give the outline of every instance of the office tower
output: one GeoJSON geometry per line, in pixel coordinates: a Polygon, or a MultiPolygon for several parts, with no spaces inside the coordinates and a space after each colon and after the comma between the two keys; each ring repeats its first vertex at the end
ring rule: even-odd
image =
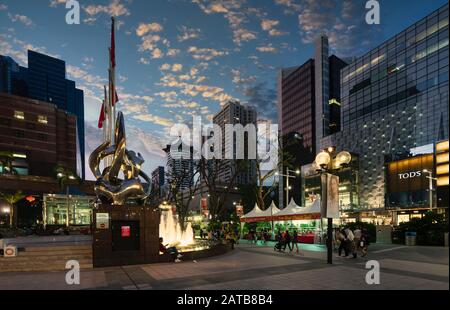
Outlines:
{"type": "Polygon", "coordinates": [[[0,56],[0,90],[6,93],[25,97],[54,104],[57,108],[73,114],[77,117],[77,126],[76,131],[77,141],[76,156],[78,161],[76,170],[80,177],[85,178],[85,138],[84,115],[84,94],[82,90],[77,89],[74,82],[66,79],[66,65],[64,61],[53,57],[29,50],[28,53],[28,68],[20,67],[11,57],[0,56]]]}
{"type": "Polygon", "coordinates": [[[246,106],[235,100],[231,100],[222,107],[221,111],[216,114],[213,119],[213,123],[219,126],[222,130],[222,155],[224,163],[220,166],[221,168],[217,175],[220,182],[225,184],[230,182],[232,177],[236,174],[234,185],[246,185],[254,183],[256,179],[256,165],[255,160],[252,159],[248,160],[248,137],[245,135],[244,142],[244,154],[248,164],[240,171],[236,172],[237,168],[229,158],[225,159],[226,148],[233,146],[233,157],[236,158],[236,136],[226,135],[226,125],[233,125],[241,124],[244,128],[248,125],[256,125],[257,119],[257,114],[255,108],[246,106]]]}

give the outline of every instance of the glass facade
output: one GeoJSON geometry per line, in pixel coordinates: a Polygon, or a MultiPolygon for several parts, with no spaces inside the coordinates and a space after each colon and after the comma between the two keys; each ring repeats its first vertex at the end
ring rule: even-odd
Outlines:
{"type": "Polygon", "coordinates": [[[44,223],[45,225],[82,226],[89,226],[92,222],[92,211],[96,197],[80,196],[53,195],[49,194],[50,195],[44,195],[43,213],[44,223]]]}
{"type": "Polygon", "coordinates": [[[341,131],[321,140],[321,148],[335,146],[340,150],[347,150],[360,156],[359,174],[360,178],[359,198],[361,207],[365,209],[378,209],[386,207],[385,193],[386,185],[386,163],[411,155],[411,149],[434,143],[439,140],[448,139],[449,108],[448,65],[449,60],[448,33],[448,3],[442,7],[358,59],[341,71],[341,105],[342,127],[341,131]]]}

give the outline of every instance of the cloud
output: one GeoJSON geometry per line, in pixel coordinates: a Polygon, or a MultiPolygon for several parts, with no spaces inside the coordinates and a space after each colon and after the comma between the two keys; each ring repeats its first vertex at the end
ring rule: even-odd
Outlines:
{"type": "Polygon", "coordinates": [[[28,17],[24,15],[7,13],[9,18],[12,22],[19,22],[28,27],[32,27],[35,26],[34,22],[28,17]]]}
{"type": "Polygon", "coordinates": [[[180,34],[177,37],[177,38],[179,42],[183,42],[188,40],[197,39],[199,38],[201,34],[201,30],[198,28],[189,28],[185,26],[182,26],[180,30],[180,34]]]}
{"type": "Polygon", "coordinates": [[[120,0],[112,0],[109,5],[91,5],[84,7],[85,12],[92,18],[101,13],[116,17],[124,15],[125,16],[129,16],[130,14],[129,10],[126,8],[124,4],[122,4],[120,0]]]}
{"type": "Polygon", "coordinates": [[[207,0],[192,0],[193,3],[196,3],[205,14],[223,14],[224,17],[228,22],[233,34],[233,42],[240,47],[244,41],[245,42],[257,39],[257,33],[245,28],[243,25],[249,22],[248,17],[252,15],[260,15],[260,11],[261,10],[244,6],[246,4],[246,0],[238,0],[216,1],[211,2],[207,0]]]}
{"type": "Polygon", "coordinates": [[[277,53],[278,51],[277,47],[276,49],[272,44],[271,44],[264,46],[260,46],[255,49],[262,53],[277,53]]]}
{"type": "Polygon", "coordinates": [[[221,51],[210,48],[200,48],[193,46],[192,46],[188,48],[188,53],[192,55],[193,58],[197,60],[210,61],[215,58],[218,57],[228,55],[228,51],[221,51]]]}
{"type": "Polygon", "coordinates": [[[255,106],[258,116],[258,118],[265,118],[272,121],[277,121],[277,114],[278,116],[277,107],[277,92],[275,86],[272,88],[268,87],[266,83],[259,83],[251,87],[245,88],[244,94],[248,99],[248,104],[254,106],[255,106]]]}
{"type": "Polygon", "coordinates": [[[140,37],[141,37],[149,32],[160,32],[163,30],[163,26],[158,23],[154,22],[152,23],[144,24],[146,23],[141,23],[136,30],[136,34],[140,37]]]}
{"type": "Polygon", "coordinates": [[[277,20],[263,19],[261,22],[261,27],[264,31],[268,31],[270,30],[279,24],[279,21],[277,20]]]}
{"type": "Polygon", "coordinates": [[[4,4],[0,4],[0,11],[6,11],[8,8],[9,7],[4,4]]]}
{"type": "Polygon", "coordinates": [[[369,48],[371,43],[377,34],[380,28],[377,26],[370,26],[365,23],[365,0],[345,0],[341,1],[325,0],[321,1],[305,0],[296,1],[288,0],[276,0],[276,3],[286,7],[286,13],[292,14],[293,12],[298,15],[299,32],[302,42],[308,44],[313,42],[320,34],[325,33],[329,38],[330,47],[333,52],[343,55],[348,56],[361,53],[369,48]]]}

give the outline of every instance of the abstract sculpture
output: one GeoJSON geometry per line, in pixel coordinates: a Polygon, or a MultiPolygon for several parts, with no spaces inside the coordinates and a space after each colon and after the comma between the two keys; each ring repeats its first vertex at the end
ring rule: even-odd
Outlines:
{"type": "Polygon", "coordinates": [[[126,140],[124,118],[123,113],[119,112],[117,116],[115,131],[115,142],[114,146],[110,141],[107,141],[94,150],[89,159],[89,165],[92,172],[97,180],[94,188],[97,196],[102,202],[115,205],[123,205],[128,199],[145,199],[149,197],[151,189],[150,186],[145,190],[140,178],[141,177],[150,185],[150,178],[141,170],[144,160],[142,156],[126,149],[126,140]],[[100,169],[100,162],[108,157],[112,157],[112,161],[110,165],[105,168],[101,174],[100,169]],[[123,180],[119,176],[121,171],[123,174],[123,180]]]}

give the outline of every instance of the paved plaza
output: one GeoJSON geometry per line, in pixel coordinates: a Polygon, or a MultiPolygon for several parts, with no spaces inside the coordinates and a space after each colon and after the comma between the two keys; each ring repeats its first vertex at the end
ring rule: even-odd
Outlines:
{"type": "Polygon", "coordinates": [[[269,247],[241,244],[234,251],[221,256],[195,261],[187,261],[177,264],[173,263],[81,270],[81,284],[77,286],[68,286],[65,282],[65,272],[25,273],[0,273],[0,290],[30,289],[47,290],[109,290],[113,289],[126,290],[289,290],[334,290],[338,289],[375,290],[393,289],[406,290],[449,290],[448,248],[426,247],[410,247],[395,245],[373,245],[367,258],[350,259],[335,257],[333,266],[326,265],[326,254],[321,247],[304,245],[300,254],[278,253],[269,247]],[[365,279],[368,271],[365,267],[367,260],[376,260],[380,263],[381,273],[381,285],[367,285],[365,279]]]}

